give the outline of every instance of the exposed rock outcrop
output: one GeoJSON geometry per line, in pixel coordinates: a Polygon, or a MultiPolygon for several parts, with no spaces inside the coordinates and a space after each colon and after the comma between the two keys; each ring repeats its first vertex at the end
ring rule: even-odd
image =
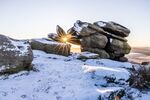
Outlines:
{"type": "Polygon", "coordinates": [[[129,29],[117,23],[110,21],[112,22],[97,21],[99,22],[95,22],[94,24],[100,27],[106,31],[116,35],[119,36],[123,37],[127,37],[129,35],[130,31],[129,29]]]}
{"type": "Polygon", "coordinates": [[[15,40],[3,35],[0,35],[0,74],[10,73],[8,74],[18,72],[22,70],[29,69],[31,68],[31,63],[33,59],[33,55],[32,50],[28,42],[27,41],[15,40]]]}
{"type": "Polygon", "coordinates": [[[42,38],[44,39],[32,39],[30,42],[31,46],[33,50],[41,50],[46,52],[47,53],[57,54],[66,56],[70,55],[70,49],[71,45],[70,44],[62,43],[50,40],[46,39],[42,38]]]}
{"type": "Polygon", "coordinates": [[[70,34],[72,34],[80,39],[81,43],[82,51],[87,51],[99,54],[101,58],[108,58],[121,61],[127,61],[127,58],[123,57],[130,52],[131,48],[129,44],[127,43],[127,39],[124,37],[127,37],[129,35],[130,31],[129,29],[117,23],[113,22],[105,22],[101,21],[95,22],[93,24],[85,22],[82,22],[78,20],[71,29],[70,34]],[[74,33],[71,33],[72,32],[74,33]]]}
{"type": "Polygon", "coordinates": [[[109,58],[115,60],[123,61],[124,62],[129,60],[125,57],[124,56],[130,52],[131,48],[129,44],[128,45],[127,40],[125,37],[129,36],[130,32],[131,31],[127,28],[117,23],[113,22],[105,22],[101,21],[95,22],[92,24],[87,22],[83,22],[79,20],[74,24],[74,26],[70,28],[67,32],[67,33],[59,26],[56,27],[56,30],[57,34],[52,33],[48,35],[48,37],[56,41],[61,42],[66,42],[62,40],[65,37],[69,43],[81,45],[81,50],[82,52],[87,51],[99,54],[100,56],[100,58],[109,58]]]}

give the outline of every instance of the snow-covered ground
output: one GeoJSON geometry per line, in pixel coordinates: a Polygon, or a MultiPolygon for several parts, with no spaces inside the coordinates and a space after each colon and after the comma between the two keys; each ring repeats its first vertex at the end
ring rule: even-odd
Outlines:
{"type": "Polygon", "coordinates": [[[147,91],[141,92],[136,89],[130,88],[127,82],[126,82],[130,76],[130,72],[127,70],[133,67],[131,63],[123,63],[110,60],[106,59],[90,59],[85,61],[77,60],[75,56],[66,57],[52,54],[48,54],[42,51],[35,50],[33,51],[34,55],[33,66],[34,70],[27,72],[29,71],[23,71],[16,74],[11,75],[7,76],[0,76],[0,100],[97,100],[101,100],[100,97],[103,100],[108,100],[108,98],[112,100],[115,98],[111,99],[112,94],[113,96],[121,95],[118,93],[123,93],[122,90],[126,93],[121,100],[149,100],[150,96],[150,92],[145,92],[147,91]]]}

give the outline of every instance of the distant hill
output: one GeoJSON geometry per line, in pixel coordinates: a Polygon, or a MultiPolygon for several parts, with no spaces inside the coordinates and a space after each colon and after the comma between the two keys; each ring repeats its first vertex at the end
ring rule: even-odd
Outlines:
{"type": "Polygon", "coordinates": [[[131,53],[126,56],[129,60],[131,62],[136,63],[149,62],[150,62],[150,47],[132,47],[131,53]]]}
{"type": "Polygon", "coordinates": [[[131,52],[136,53],[140,53],[144,54],[148,56],[150,56],[150,47],[132,47],[132,48],[131,52]]]}

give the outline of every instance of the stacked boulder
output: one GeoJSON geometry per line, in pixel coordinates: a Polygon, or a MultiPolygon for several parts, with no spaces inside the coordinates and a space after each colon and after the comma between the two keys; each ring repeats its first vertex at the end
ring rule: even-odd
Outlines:
{"type": "Polygon", "coordinates": [[[109,58],[115,60],[123,61],[127,61],[127,58],[123,57],[130,52],[131,48],[129,44],[127,43],[127,39],[124,38],[129,36],[130,30],[127,28],[117,23],[113,22],[105,22],[101,21],[95,22],[93,24],[85,22],[82,22],[78,20],[74,25],[72,29],[71,27],[70,33],[73,33],[73,35],[79,38],[81,43],[81,51],[87,51],[99,54],[100,57],[103,58],[109,58]]]}

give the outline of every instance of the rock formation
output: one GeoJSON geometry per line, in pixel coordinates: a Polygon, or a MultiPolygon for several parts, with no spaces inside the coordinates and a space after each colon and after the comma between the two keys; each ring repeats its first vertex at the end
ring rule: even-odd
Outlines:
{"type": "Polygon", "coordinates": [[[44,39],[32,39],[30,42],[31,46],[33,50],[41,50],[46,52],[47,53],[57,54],[66,56],[70,55],[70,49],[71,45],[70,44],[62,43],[51,40],[46,39],[42,38],[44,39]]]}
{"type": "Polygon", "coordinates": [[[74,44],[82,45],[81,46],[81,52],[86,51],[99,54],[100,58],[107,58],[120,61],[125,61],[129,60],[125,57],[124,56],[130,52],[131,48],[127,41],[126,37],[128,37],[130,32],[131,31],[127,28],[117,23],[113,22],[106,22],[102,21],[94,22],[93,24],[85,22],[82,22],[78,20],[74,25],[74,26],[67,31],[67,33],[59,26],[56,27],[56,30],[57,34],[52,33],[48,35],[48,37],[56,41],[61,42],[66,42],[61,40],[65,37],[67,38],[67,42],[74,44]]]}
{"type": "Polygon", "coordinates": [[[78,45],[80,45],[80,40],[77,39],[77,37],[75,37],[76,32],[75,31],[74,32],[72,28],[67,31],[67,34],[58,24],[56,27],[56,33],[50,33],[48,34],[48,38],[49,38],[55,41],[59,42],[66,43],[66,42],[78,45]]]}
{"type": "Polygon", "coordinates": [[[70,34],[72,34],[80,39],[82,50],[80,51],[87,51],[99,54],[101,58],[108,58],[121,61],[127,61],[127,58],[124,57],[124,55],[129,53],[131,49],[131,48],[127,42],[127,38],[126,40],[125,37],[129,36],[130,30],[123,26],[117,23],[113,22],[105,22],[101,21],[95,22],[93,24],[85,22],[82,22],[78,20],[71,29],[70,32],[70,34]]]}
{"type": "Polygon", "coordinates": [[[32,67],[30,66],[33,59],[33,55],[32,50],[28,42],[27,41],[19,40],[15,40],[10,38],[3,35],[0,35],[0,74],[10,73],[8,74],[18,72],[22,70],[29,69],[32,67]]]}

